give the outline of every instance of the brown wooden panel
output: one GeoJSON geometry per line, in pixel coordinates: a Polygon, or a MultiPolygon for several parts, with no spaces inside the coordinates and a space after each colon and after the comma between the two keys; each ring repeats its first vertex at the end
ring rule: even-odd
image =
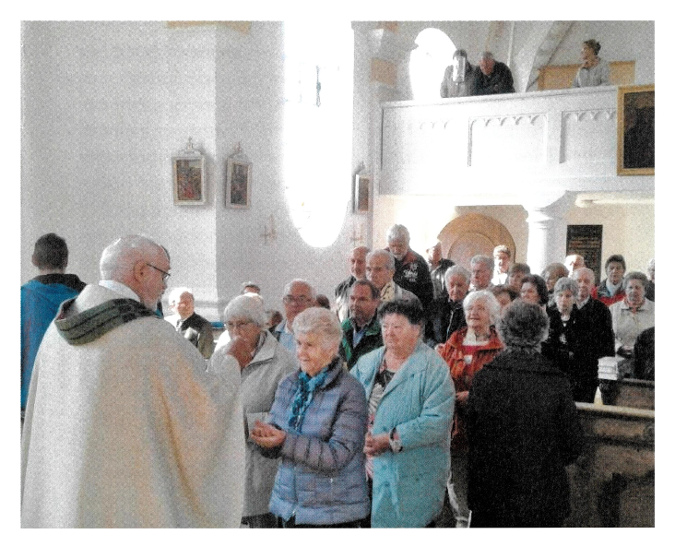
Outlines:
{"type": "MultiPolygon", "coordinates": [[[[563,89],[571,87],[580,65],[575,63],[574,65],[555,65],[545,66],[539,69],[538,88],[540,90],[563,89]]],[[[609,63],[610,67],[610,83],[613,85],[629,85],[634,83],[635,73],[635,61],[615,61],[609,63]]]]}

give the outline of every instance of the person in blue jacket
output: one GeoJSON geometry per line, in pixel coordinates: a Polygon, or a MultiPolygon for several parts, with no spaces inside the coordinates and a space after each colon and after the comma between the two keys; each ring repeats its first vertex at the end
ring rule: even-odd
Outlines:
{"type": "Polygon", "coordinates": [[[42,339],[49,325],[56,315],[62,302],[78,295],[86,285],[76,275],[64,273],[68,262],[68,248],[65,240],[54,233],[49,233],[40,237],[35,244],[32,262],[39,272],[38,276],[21,286],[21,412],[25,410],[26,401],[35,358],[42,339]]]}
{"type": "Polygon", "coordinates": [[[293,322],[297,358],[300,368],[279,382],[267,422],[257,421],[248,438],[259,446],[263,456],[280,460],[269,504],[270,512],[278,517],[278,526],[283,528],[312,527],[334,528],[362,526],[369,513],[370,508],[364,464],[364,445],[366,433],[367,407],[363,387],[348,371],[338,354],[342,331],[337,315],[326,308],[310,307],[296,316],[293,322]]]}
{"type": "Polygon", "coordinates": [[[371,527],[435,527],[435,522],[442,510],[450,463],[449,458],[450,429],[454,409],[455,393],[448,367],[439,354],[422,342],[423,321],[423,309],[418,301],[393,300],[380,307],[379,318],[382,327],[384,346],[361,357],[350,371],[364,387],[368,401],[369,419],[365,445],[366,469],[372,488],[371,527]]]}

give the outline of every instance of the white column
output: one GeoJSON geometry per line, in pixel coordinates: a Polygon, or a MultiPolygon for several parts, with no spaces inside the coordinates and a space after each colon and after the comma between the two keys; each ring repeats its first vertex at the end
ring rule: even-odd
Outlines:
{"type": "Polygon", "coordinates": [[[564,262],[566,250],[566,240],[567,224],[565,216],[570,207],[574,204],[575,194],[571,192],[560,191],[554,194],[546,194],[525,198],[523,205],[528,213],[527,221],[529,226],[527,257],[526,262],[530,267],[533,274],[540,274],[547,265],[553,262],[564,262]]]}

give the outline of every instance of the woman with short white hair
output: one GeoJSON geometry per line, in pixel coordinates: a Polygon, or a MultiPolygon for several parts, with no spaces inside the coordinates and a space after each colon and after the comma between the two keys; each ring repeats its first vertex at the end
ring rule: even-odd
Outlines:
{"type": "Polygon", "coordinates": [[[250,436],[266,457],[281,459],[270,501],[270,511],[277,516],[281,527],[358,527],[369,514],[370,506],[366,480],[364,450],[367,420],[367,406],[364,388],[349,373],[337,353],[342,337],[342,329],[335,313],[325,308],[313,307],[303,311],[294,318],[293,329],[297,345],[297,359],[301,367],[280,382],[267,422],[258,421],[250,436]]]}
{"type": "MultiPolygon", "coordinates": [[[[247,440],[250,440],[250,431],[256,420],[264,420],[271,409],[278,383],[297,368],[292,354],[287,351],[265,328],[266,318],[261,298],[248,295],[241,295],[230,301],[224,312],[224,321],[230,338],[240,338],[245,341],[252,356],[251,362],[241,368],[241,396],[245,419],[244,428],[247,440]]],[[[251,441],[246,441],[245,493],[242,523],[252,528],[263,528],[276,527],[276,517],[269,512],[269,502],[278,467],[278,461],[263,457],[251,441]]]]}
{"type": "Polygon", "coordinates": [[[501,317],[501,306],[495,296],[488,289],[469,293],[464,300],[463,304],[466,326],[454,332],[447,342],[439,347],[438,351],[450,368],[450,373],[454,383],[456,394],[455,418],[452,431],[451,448],[451,477],[448,481],[448,490],[450,502],[458,527],[466,526],[469,514],[467,498],[467,446],[465,419],[470,388],[475,374],[503,350],[503,346],[495,327],[501,317]]]}

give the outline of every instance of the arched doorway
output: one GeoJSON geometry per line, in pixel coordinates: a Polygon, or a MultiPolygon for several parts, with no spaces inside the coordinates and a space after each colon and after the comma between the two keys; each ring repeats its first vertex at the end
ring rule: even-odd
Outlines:
{"type": "Polygon", "coordinates": [[[469,268],[471,259],[474,255],[481,254],[492,256],[493,248],[500,244],[506,245],[511,251],[511,259],[512,263],[516,261],[516,249],[514,240],[507,228],[494,218],[480,214],[470,213],[456,218],[447,224],[441,231],[438,236],[446,257],[451,259],[457,264],[469,268]]]}

